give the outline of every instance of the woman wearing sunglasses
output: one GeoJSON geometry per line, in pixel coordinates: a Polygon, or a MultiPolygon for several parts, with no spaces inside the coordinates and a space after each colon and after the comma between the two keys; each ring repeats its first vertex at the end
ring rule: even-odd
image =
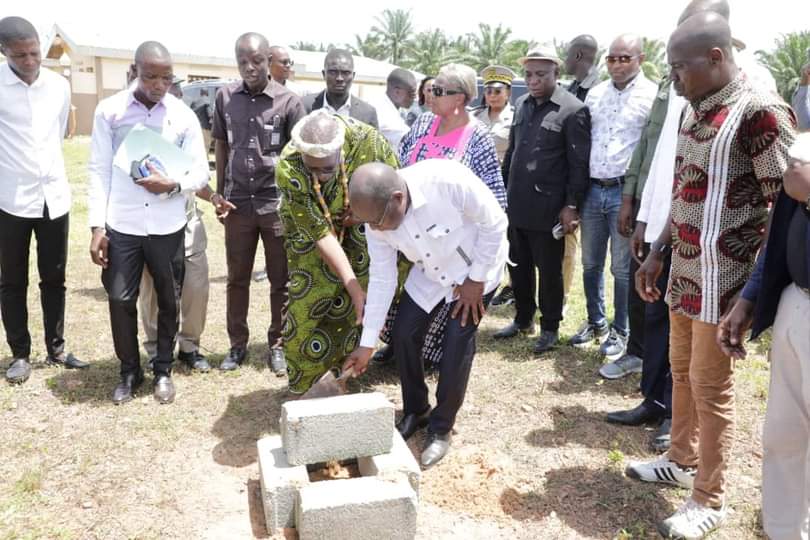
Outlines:
{"type": "MultiPolygon", "coordinates": [[[[456,160],[470,169],[492,191],[502,208],[506,208],[506,195],[496,148],[488,128],[471,116],[466,106],[477,98],[477,76],[473,68],[460,64],[447,64],[441,68],[432,85],[431,111],[420,115],[400,143],[399,152],[400,165],[404,167],[428,159],[447,159],[456,160]]],[[[442,354],[442,341],[449,313],[448,304],[434,318],[428,330],[422,352],[423,361],[429,366],[438,364],[442,354]]],[[[377,363],[388,362],[394,354],[390,347],[384,347],[375,354],[372,360],[377,363]]],[[[390,310],[387,324],[383,332],[382,339],[387,342],[391,325],[396,313],[396,305],[390,310]]]]}
{"type": "Polygon", "coordinates": [[[507,67],[493,65],[487,67],[482,71],[483,87],[485,103],[479,107],[473,110],[474,117],[480,121],[489,129],[495,144],[499,161],[502,163],[508,144],[509,132],[514,113],[514,108],[510,102],[512,81],[516,74],[507,67]]]}

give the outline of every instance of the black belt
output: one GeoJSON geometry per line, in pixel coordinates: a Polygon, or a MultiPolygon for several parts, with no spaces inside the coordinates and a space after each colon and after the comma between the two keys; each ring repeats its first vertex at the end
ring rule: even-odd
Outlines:
{"type": "Polygon", "coordinates": [[[602,187],[612,187],[618,185],[624,184],[625,176],[619,176],[621,177],[607,178],[602,179],[596,178],[591,178],[591,182],[598,185],[602,187]]]}

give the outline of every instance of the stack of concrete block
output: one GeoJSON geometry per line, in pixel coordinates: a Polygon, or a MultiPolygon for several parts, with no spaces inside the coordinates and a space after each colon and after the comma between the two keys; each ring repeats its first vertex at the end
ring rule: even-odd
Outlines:
{"type": "Polygon", "coordinates": [[[394,427],[394,406],[380,393],[368,393],[288,402],[282,406],[281,435],[267,437],[257,442],[262,496],[268,533],[272,534],[279,528],[298,528],[299,539],[414,539],[416,528],[416,514],[420,469],[406,444],[394,427]],[[361,478],[310,482],[306,466],[324,462],[356,458],[361,478]]]}

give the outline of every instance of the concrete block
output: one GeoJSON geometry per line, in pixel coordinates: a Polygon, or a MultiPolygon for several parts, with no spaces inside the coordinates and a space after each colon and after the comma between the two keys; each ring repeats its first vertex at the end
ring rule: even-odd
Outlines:
{"type": "Polygon", "coordinates": [[[390,453],[360,458],[357,461],[360,474],[365,477],[376,477],[382,480],[394,480],[404,477],[418,496],[421,476],[421,469],[411,451],[398,431],[394,430],[393,437],[393,445],[390,453]]]}
{"type": "Polygon", "coordinates": [[[394,406],[382,393],[361,393],[341,396],[287,402],[283,404],[280,425],[283,443],[288,462],[293,465],[302,465],[328,461],[363,457],[389,453],[392,449],[394,425],[394,406]]]}
{"type": "Polygon", "coordinates": [[[391,482],[369,477],[353,479],[328,481],[312,483],[300,490],[296,510],[296,526],[301,540],[409,540],[415,538],[417,518],[417,496],[406,481],[391,482]]]}
{"type": "Polygon", "coordinates": [[[274,435],[258,440],[257,445],[262,501],[268,533],[272,536],[278,528],[289,528],[295,526],[295,508],[299,489],[309,484],[309,476],[305,466],[293,466],[289,464],[282,446],[282,441],[280,435],[274,435]]]}

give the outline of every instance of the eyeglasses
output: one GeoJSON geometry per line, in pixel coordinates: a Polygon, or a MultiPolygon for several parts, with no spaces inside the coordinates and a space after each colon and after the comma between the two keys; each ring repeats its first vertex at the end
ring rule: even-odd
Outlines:
{"type": "Polygon", "coordinates": [[[458,90],[448,90],[442,87],[433,85],[432,90],[433,96],[439,97],[457,95],[461,94],[465,94],[465,92],[458,90]]]}
{"type": "Polygon", "coordinates": [[[284,60],[278,61],[278,63],[286,67],[293,67],[294,65],[294,61],[291,59],[288,59],[284,60]]]}
{"type": "Polygon", "coordinates": [[[617,56],[609,55],[605,57],[608,64],[620,63],[623,64],[628,64],[634,59],[638,57],[638,55],[628,56],[630,55],[623,55],[617,56]]]}
{"type": "Polygon", "coordinates": [[[386,204],[382,215],[377,222],[373,223],[368,222],[368,225],[378,230],[384,223],[388,213],[392,199],[393,198],[389,198],[388,202],[386,204]]]}
{"type": "Polygon", "coordinates": [[[499,87],[488,87],[484,90],[487,95],[500,95],[503,91],[503,89],[499,87]]]}

